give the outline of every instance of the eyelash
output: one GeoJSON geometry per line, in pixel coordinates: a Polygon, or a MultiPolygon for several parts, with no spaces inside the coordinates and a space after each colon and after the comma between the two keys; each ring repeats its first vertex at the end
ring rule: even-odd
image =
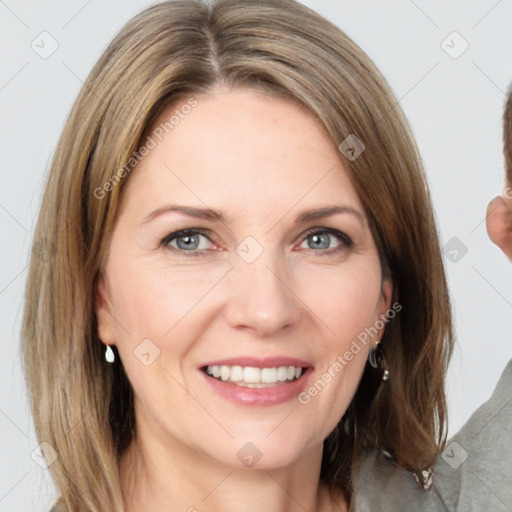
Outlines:
{"type": "MultiPolygon", "coordinates": [[[[189,235],[195,235],[199,234],[205,236],[208,240],[212,241],[208,236],[210,232],[209,230],[201,228],[188,228],[176,231],[169,234],[160,241],[160,246],[166,248],[182,253],[187,257],[202,256],[209,252],[209,250],[193,250],[187,251],[173,247],[169,247],[170,242],[182,236],[189,235]]],[[[312,228],[304,233],[302,241],[313,235],[318,235],[327,234],[332,235],[339,239],[343,244],[333,249],[329,249],[317,251],[312,250],[319,256],[325,256],[332,255],[344,249],[349,248],[353,245],[353,242],[349,236],[344,233],[332,228],[321,227],[323,228],[312,228]]]]}

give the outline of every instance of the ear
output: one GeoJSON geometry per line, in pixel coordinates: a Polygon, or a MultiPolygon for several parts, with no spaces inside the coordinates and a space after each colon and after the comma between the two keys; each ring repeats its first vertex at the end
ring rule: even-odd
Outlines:
{"type": "MultiPolygon", "coordinates": [[[[391,301],[393,293],[393,284],[391,278],[386,278],[382,280],[381,289],[381,297],[379,307],[379,317],[382,321],[382,317],[388,317],[388,313],[391,308],[391,301]]],[[[380,340],[384,333],[386,322],[384,326],[380,329],[376,340],[380,340]]]]}
{"type": "Polygon", "coordinates": [[[100,276],[97,282],[95,294],[95,310],[98,326],[98,335],[101,341],[107,345],[114,345],[116,341],[115,338],[113,310],[108,294],[107,289],[103,275],[100,272],[100,276]]]}
{"type": "Polygon", "coordinates": [[[493,199],[489,202],[487,209],[486,225],[488,235],[492,242],[498,246],[511,261],[512,259],[512,206],[506,203],[505,198],[498,196],[493,199]]]}
{"type": "Polygon", "coordinates": [[[391,301],[393,293],[393,284],[391,278],[385,278],[382,282],[382,288],[381,286],[383,301],[383,306],[386,309],[381,313],[383,314],[390,309],[391,305],[391,301]]]}

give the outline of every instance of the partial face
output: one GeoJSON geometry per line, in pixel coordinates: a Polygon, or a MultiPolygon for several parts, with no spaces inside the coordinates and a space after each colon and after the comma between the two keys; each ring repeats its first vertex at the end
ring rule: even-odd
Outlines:
{"type": "Polygon", "coordinates": [[[261,456],[256,468],[287,466],[318,447],[338,423],[353,397],[365,365],[372,339],[362,342],[364,330],[384,323],[379,319],[388,309],[391,285],[382,281],[378,255],[361,203],[341,163],[338,152],[312,116],[294,103],[246,90],[220,90],[211,95],[197,95],[195,108],[180,108],[187,99],[166,109],[153,127],[162,140],[153,135],[156,144],[127,178],[106,264],[99,285],[98,317],[100,338],[106,343],[116,345],[135,393],[138,430],[149,432],[166,446],[200,458],[206,456],[233,467],[246,467],[245,455],[261,456]],[[177,108],[183,116],[166,135],[159,125],[168,122],[177,108]]]}

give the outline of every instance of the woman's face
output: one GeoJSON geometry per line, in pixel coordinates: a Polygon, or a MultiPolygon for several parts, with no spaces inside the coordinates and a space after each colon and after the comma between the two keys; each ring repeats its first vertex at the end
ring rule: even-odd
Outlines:
{"type": "Polygon", "coordinates": [[[166,109],[152,128],[146,154],[126,180],[108,255],[99,283],[97,306],[100,339],[116,345],[135,394],[137,431],[162,447],[200,458],[208,456],[231,467],[283,467],[318,448],[339,421],[354,396],[372,340],[363,343],[365,329],[373,327],[389,306],[391,284],[382,280],[378,255],[361,202],[340,160],[338,152],[315,119],[295,103],[247,90],[219,89],[210,95],[195,95],[196,102],[184,100],[166,109]]]}

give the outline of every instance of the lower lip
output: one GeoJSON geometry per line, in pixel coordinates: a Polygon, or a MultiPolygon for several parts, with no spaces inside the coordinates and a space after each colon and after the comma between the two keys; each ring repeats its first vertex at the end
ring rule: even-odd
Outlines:
{"type": "Polygon", "coordinates": [[[307,368],[303,373],[299,379],[270,387],[260,388],[251,388],[235,384],[231,382],[225,382],[208,376],[205,372],[200,370],[200,372],[214,391],[220,396],[237,404],[260,407],[266,407],[281,404],[293,399],[299,395],[305,387],[312,371],[312,368],[307,368]]]}

